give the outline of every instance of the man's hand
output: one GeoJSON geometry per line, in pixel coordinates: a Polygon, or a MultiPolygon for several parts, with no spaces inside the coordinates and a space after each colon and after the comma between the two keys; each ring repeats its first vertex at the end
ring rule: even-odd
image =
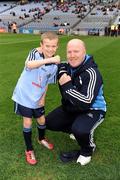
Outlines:
{"type": "Polygon", "coordinates": [[[71,81],[71,77],[65,73],[60,77],[59,82],[59,84],[62,85],[70,81],[71,81]]]}

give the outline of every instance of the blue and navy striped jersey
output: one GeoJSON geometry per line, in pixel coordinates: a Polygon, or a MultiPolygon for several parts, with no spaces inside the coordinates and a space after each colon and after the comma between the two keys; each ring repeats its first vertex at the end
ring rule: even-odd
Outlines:
{"type": "MultiPolygon", "coordinates": [[[[55,83],[56,79],[57,65],[53,64],[47,65],[49,66],[44,65],[38,68],[33,69],[29,69],[26,67],[25,66],[18,81],[13,93],[12,100],[23,106],[34,109],[39,108],[39,107],[38,103],[41,97],[45,92],[46,86],[51,83],[55,83]]],[[[43,59],[43,55],[38,52],[37,49],[33,49],[29,54],[26,60],[26,61],[30,61],[43,59]]]]}

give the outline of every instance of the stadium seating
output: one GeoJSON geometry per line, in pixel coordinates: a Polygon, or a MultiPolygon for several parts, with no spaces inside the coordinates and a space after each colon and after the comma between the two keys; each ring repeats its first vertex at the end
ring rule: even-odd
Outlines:
{"type": "MultiPolygon", "coordinates": [[[[8,7],[10,7],[3,10],[3,8],[0,14],[0,18],[4,23],[5,24],[7,25],[8,22],[17,22],[18,28],[21,25],[25,24],[31,21],[38,12],[42,12],[46,9],[44,8],[48,8],[49,4],[47,3],[36,3],[32,2],[30,3],[22,5],[18,4],[17,4],[11,7],[10,2],[8,6],[7,2],[6,5],[8,7]]],[[[4,5],[0,5],[3,7],[4,7],[4,5]]]]}
{"type": "Polygon", "coordinates": [[[98,4],[100,5],[96,5],[88,15],[78,24],[77,25],[74,29],[76,32],[79,28],[79,31],[83,31],[85,29],[89,31],[89,29],[99,29],[99,30],[104,32],[105,27],[110,25],[110,24],[114,22],[115,18],[120,14],[120,10],[116,7],[111,5],[104,5],[98,4]]]}
{"type": "Polygon", "coordinates": [[[81,0],[71,1],[71,4],[64,0],[64,3],[57,3],[57,1],[53,1],[49,0],[47,2],[39,1],[38,3],[32,2],[22,5],[18,3],[12,2],[8,2],[4,3],[0,2],[0,27],[4,27],[7,28],[8,24],[8,23],[17,22],[17,26],[18,28],[22,27],[24,29],[30,29],[43,31],[52,30],[57,31],[62,28],[64,29],[64,33],[70,31],[74,33],[85,34],[87,34],[89,30],[93,29],[97,29],[101,31],[104,31],[105,27],[107,26],[116,20],[116,23],[120,14],[120,10],[114,3],[112,4],[107,4],[99,3],[99,1],[89,0],[91,1],[85,0],[81,0]]]}

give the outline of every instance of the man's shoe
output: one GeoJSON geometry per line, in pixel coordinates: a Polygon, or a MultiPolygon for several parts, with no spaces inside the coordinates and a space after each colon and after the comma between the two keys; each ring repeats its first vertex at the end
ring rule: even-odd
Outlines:
{"type": "Polygon", "coordinates": [[[77,139],[75,138],[74,134],[71,133],[69,136],[70,136],[70,139],[75,140],[77,139]]]}
{"type": "Polygon", "coordinates": [[[25,151],[26,159],[26,160],[30,165],[34,165],[38,162],[37,161],[35,157],[34,151],[25,151]]]}
{"type": "Polygon", "coordinates": [[[80,155],[77,160],[77,163],[80,163],[82,166],[88,164],[91,160],[91,156],[84,156],[80,155]]]}
{"type": "Polygon", "coordinates": [[[68,152],[64,152],[60,154],[60,158],[62,162],[70,162],[74,160],[78,160],[76,159],[78,158],[80,154],[80,150],[73,150],[75,151],[68,152]]]}
{"type": "Polygon", "coordinates": [[[51,150],[53,150],[54,147],[55,146],[51,143],[46,139],[39,140],[38,138],[38,143],[42,145],[48,149],[51,150]]]}

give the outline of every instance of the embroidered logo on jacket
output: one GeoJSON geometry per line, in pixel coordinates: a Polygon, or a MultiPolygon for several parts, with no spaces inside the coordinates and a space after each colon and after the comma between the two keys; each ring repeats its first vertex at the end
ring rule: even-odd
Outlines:
{"type": "Polygon", "coordinates": [[[93,118],[93,114],[91,113],[86,114],[91,118],[93,118]]]}

